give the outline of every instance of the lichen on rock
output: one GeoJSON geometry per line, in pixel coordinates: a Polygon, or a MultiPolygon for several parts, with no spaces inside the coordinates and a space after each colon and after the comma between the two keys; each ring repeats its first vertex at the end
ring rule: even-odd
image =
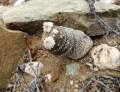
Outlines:
{"type": "Polygon", "coordinates": [[[100,45],[99,45],[95,47],[91,50],[91,56],[94,60],[94,65],[100,68],[101,69],[114,69],[119,67],[120,65],[120,53],[118,49],[114,47],[109,46],[106,44],[102,44],[100,45]]]}

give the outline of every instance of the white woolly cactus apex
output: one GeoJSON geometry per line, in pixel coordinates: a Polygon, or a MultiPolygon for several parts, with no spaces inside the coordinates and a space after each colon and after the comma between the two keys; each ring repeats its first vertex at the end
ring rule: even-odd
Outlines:
{"type": "Polygon", "coordinates": [[[50,32],[52,30],[53,24],[52,22],[44,22],[43,25],[43,31],[46,32],[50,32]]]}
{"type": "Polygon", "coordinates": [[[46,22],[44,23],[43,24],[43,34],[42,36],[43,46],[52,53],[56,55],[59,55],[66,56],[73,59],[77,59],[82,57],[86,55],[86,53],[90,50],[93,45],[93,43],[90,37],[85,34],[80,30],[74,30],[74,29],[61,26],[53,26],[55,25],[49,26],[54,23],[50,22],[46,22]],[[50,27],[47,29],[46,28],[45,29],[46,25],[50,27]],[[49,40],[47,39],[50,38],[49,40]],[[45,30],[49,30],[47,31],[45,30]]]}
{"type": "Polygon", "coordinates": [[[101,69],[114,69],[119,67],[120,65],[120,53],[118,49],[114,47],[109,46],[106,44],[103,44],[99,45],[95,47],[91,50],[91,56],[94,60],[94,65],[101,69]]]}
{"type": "Polygon", "coordinates": [[[49,36],[44,40],[43,44],[45,48],[50,50],[51,49],[54,47],[55,43],[55,41],[53,37],[49,36]]]}

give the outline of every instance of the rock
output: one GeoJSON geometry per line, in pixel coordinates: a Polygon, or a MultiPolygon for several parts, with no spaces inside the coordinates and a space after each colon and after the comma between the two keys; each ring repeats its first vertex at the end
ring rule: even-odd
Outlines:
{"type": "Polygon", "coordinates": [[[27,36],[29,41],[32,39],[32,36],[31,36],[26,33],[18,31],[14,31],[8,30],[4,28],[0,27],[0,48],[1,46],[0,51],[0,89],[5,88],[9,79],[11,76],[13,69],[14,71],[17,65],[20,61],[20,59],[23,53],[26,48],[26,45],[23,37],[24,37],[25,34],[27,36]]]}
{"type": "Polygon", "coordinates": [[[60,75],[60,67],[58,66],[54,66],[53,69],[52,74],[53,72],[52,78],[52,82],[54,82],[58,80],[60,75]]]}
{"type": "Polygon", "coordinates": [[[51,80],[51,74],[49,73],[50,74],[46,74],[45,77],[45,82],[50,82],[51,80]]]}
{"type": "Polygon", "coordinates": [[[80,67],[78,63],[74,62],[73,63],[67,64],[66,67],[66,74],[69,75],[74,75],[72,76],[78,75],[80,67]]]}
{"type": "Polygon", "coordinates": [[[7,87],[8,89],[13,87],[15,85],[13,85],[9,83],[7,87]]]}
{"type": "Polygon", "coordinates": [[[71,80],[70,83],[70,85],[73,85],[73,80],[71,80]]]}
{"type": "MultiPolygon", "coordinates": [[[[35,61],[33,62],[31,61],[30,63],[26,63],[19,65],[19,67],[23,72],[28,74],[36,78],[36,76],[40,76],[41,70],[43,68],[43,64],[40,62],[35,61]],[[34,68],[34,72],[33,70],[34,68]]],[[[15,70],[15,71],[19,73],[20,72],[18,68],[15,70]]]]}
{"type": "MultiPolygon", "coordinates": [[[[40,30],[41,33],[43,20],[44,21],[52,21],[56,24],[55,25],[63,26],[84,31],[87,35],[92,36],[100,35],[104,33],[100,27],[97,23],[95,19],[92,18],[89,12],[89,6],[88,2],[85,1],[87,0],[77,0],[73,2],[72,0],[63,0],[59,1],[53,0],[45,1],[47,0],[31,0],[23,4],[16,6],[0,7],[0,18],[1,16],[4,20],[7,26],[7,28],[14,29],[15,31],[15,29],[27,32],[31,34],[35,33],[40,30]]],[[[120,6],[112,4],[108,4],[103,3],[96,1],[95,5],[97,14],[105,20],[110,26],[115,27],[116,27],[116,23],[115,23],[117,16],[120,12],[120,6]],[[109,5],[109,7],[107,6],[109,5]]]]}
{"type": "Polygon", "coordinates": [[[98,71],[98,68],[96,67],[92,70],[97,71],[98,71]]]}
{"type": "Polygon", "coordinates": [[[79,86],[78,84],[77,84],[75,84],[75,88],[77,88],[78,90],[79,86]]]}
{"type": "Polygon", "coordinates": [[[120,53],[118,49],[114,47],[109,46],[106,44],[103,44],[99,45],[95,47],[91,50],[91,56],[94,60],[94,65],[101,69],[114,69],[119,67],[120,65],[120,53]]]}

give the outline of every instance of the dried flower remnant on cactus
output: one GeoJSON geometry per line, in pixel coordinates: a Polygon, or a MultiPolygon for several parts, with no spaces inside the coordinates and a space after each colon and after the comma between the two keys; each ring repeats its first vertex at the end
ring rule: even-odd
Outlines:
{"type": "Polygon", "coordinates": [[[85,34],[85,33],[80,30],[74,30],[74,29],[61,26],[57,26],[53,25],[53,22],[44,22],[43,25],[43,33],[42,37],[43,45],[47,50],[56,55],[59,55],[66,56],[73,59],[77,59],[82,57],[90,50],[93,45],[93,43],[90,37],[85,34]]]}
{"type": "Polygon", "coordinates": [[[118,49],[114,47],[109,46],[106,44],[102,44],[100,45],[99,45],[95,47],[91,50],[91,56],[94,60],[94,65],[100,68],[101,69],[114,69],[119,67],[120,65],[120,53],[118,49]]]}

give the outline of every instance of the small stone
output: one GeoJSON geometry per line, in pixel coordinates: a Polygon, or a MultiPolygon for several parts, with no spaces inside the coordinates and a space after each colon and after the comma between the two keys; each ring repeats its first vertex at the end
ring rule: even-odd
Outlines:
{"type": "Polygon", "coordinates": [[[78,88],[80,86],[77,84],[75,84],[75,88],[78,88]]]}
{"type": "Polygon", "coordinates": [[[46,76],[45,74],[45,82],[48,82],[49,81],[50,83],[51,79],[51,74],[47,74],[46,76]]]}
{"type": "Polygon", "coordinates": [[[60,73],[60,67],[59,66],[55,66],[54,65],[53,69],[52,73],[53,71],[52,82],[53,82],[57,81],[59,79],[60,73]]]}
{"type": "Polygon", "coordinates": [[[98,71],[98,68],[96,67],[95,66],[94,71],[98,71]]]}
{"type": "Polygon", "coordinates": [[[73,85],[73,80],[71,80],[70,83],[70,85],[73,85]]]}
{"type": "Polygon", "coordinates": [[[12,88],[13,86],[13,85],[9,83],[7,87],[8,88],[12,88]]]}
{"type": "Polygon", "coordinates": [[[72,63],[71,63],[67,65],[66,66],[66,74],[69,75],[74,75],[72,76],[77,75],[78,75],[80,67],[78,63],[74,62],[72,63]]]}

